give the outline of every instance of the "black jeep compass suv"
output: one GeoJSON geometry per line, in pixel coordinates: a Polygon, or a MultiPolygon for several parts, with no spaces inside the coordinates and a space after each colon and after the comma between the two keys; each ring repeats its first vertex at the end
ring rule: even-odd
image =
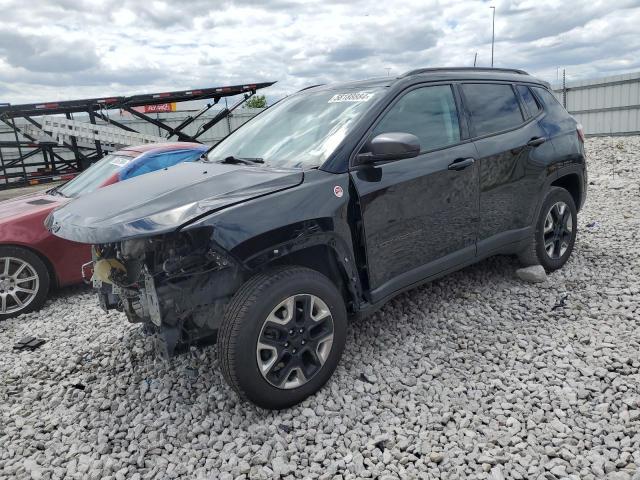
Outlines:
{"type": "Polygon", "coordinates": [[[183,164],[96,191],[51,213],[46,226],[65,239],[94,244],[93,281],[104,309],[123,309],[131,322],[144,322],[168,355],[178,347],[215,337],[223,376],[240,396],[268,409],[291,406],[318,390],[334,372],[345,345],[347,317],[371,312],[396,294],[495,254],[517,254],[525,264],[540,264],[549,271],[562,267],[572,253],[577,231],[576,214],[585,201],[587,183],[582,129],[553,96],[547,84],[519,70],[446,68],[413,70],[399,77],[319,86],[305,89],[276,103],[221,141],[199,162],[183,164]]]}

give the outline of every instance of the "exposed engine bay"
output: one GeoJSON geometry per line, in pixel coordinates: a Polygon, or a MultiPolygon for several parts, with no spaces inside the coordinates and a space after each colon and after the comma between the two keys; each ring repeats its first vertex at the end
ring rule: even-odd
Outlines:
{"type": "Polygon", "coordinates": [[[225,306],[244,280],[242,265],[211,241],[211,227],[93,246],[93,285],[98,291],[101,307],[106,310],[115,309],[125,312],[130,322],[142,322],[156,332],[161,353],[166,356],[171,356],[177,348],[200,342],[214,336],[222,319],[225,306]]]}

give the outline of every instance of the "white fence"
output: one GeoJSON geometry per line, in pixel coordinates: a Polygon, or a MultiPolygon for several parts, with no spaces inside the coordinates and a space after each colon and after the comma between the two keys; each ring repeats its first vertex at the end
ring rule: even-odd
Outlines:
{"type": "Polygon", "coordinates": [[[561,102],[565,102],[567,110],[584,126],[586,135],[617,135],[640,134],[640,72],[582,81],[568,82],[565,90],[558,88],[554,90],[556,96],[561,102]]]}
{"type": "Polygon", "coordinates": [[[41,129],[31,124],[25,124],[22,132],[39,140],[43,137],[47,140],[57,142],[61,147],[65,142],[70,144],[74,137],[79,144],[86,143],[91,144],[98,141],[105,146],[115,148],[152,143],[161,143],[169,141],[163,137],[133,132],[111,125],[96,125],[83,121],[69,119],[59,116],[44,116],[40,119],[41,129]]]}
{"type": "MultiPolygon", "coordinates": [[[[226,118],[222,119],[212,128],[197,139],[203,143],[211,145],[216,143],[264,109],[238,109],[226,118]]],[[[153,124],[137,118],[129,116],[113,116],[112,114],[111,118],[124,124],[142,134],[160,136],[166,136],[166,132],[153,124]]],[[[146,114],[153,118],[158,118],[168,126],[174,128],[181,124],[187,117],[196,113],[195,111],[178,111],[169,113],[151,114],[146,114]]],[[[188,135],[194,135],[201,127],[215,116],[219,112],[214,110],[206,113],[197,119],[182,131],[188,135]]],[[[176,137],[172,137],[172,141],[176,141],[176,137]]]]}

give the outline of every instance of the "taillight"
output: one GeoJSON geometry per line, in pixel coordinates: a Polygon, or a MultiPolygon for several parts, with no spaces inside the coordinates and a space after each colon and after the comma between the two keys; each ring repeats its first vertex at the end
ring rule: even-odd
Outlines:
{"type": "Polygon", "coordinates": [[[583,127],[579,122],[576,127],[577,133],[579,138],[582,143],[584,143],[585,139],[585,135],[584,132],[583,127]]]}

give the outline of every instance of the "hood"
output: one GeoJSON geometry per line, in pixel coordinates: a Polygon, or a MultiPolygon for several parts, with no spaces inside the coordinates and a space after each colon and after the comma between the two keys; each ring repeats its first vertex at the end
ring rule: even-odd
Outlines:
{"type": "Polygon", "coordinates": [[[100,244],[165,233],[175,230],[186,223],[206,214],[253,198],[299,185],[303,179],[303,171],[289,169],[285,170],[254,166],[196,162],[181,164],[172,168],[151,173],[99,189],[81,197],[54,211],[47,217],[45,224],[50,231],[60,237],[82,243],[100,244]]]}
{"type": "Polygon", "coordinates": [[[11,221],[17,218],[26,217],[40,213],[44,213],[70,200],[61,196],[50,195],[44,192],[33,193],[10,199],[0,202],[0,223],[7,221],[11,221]]]}

